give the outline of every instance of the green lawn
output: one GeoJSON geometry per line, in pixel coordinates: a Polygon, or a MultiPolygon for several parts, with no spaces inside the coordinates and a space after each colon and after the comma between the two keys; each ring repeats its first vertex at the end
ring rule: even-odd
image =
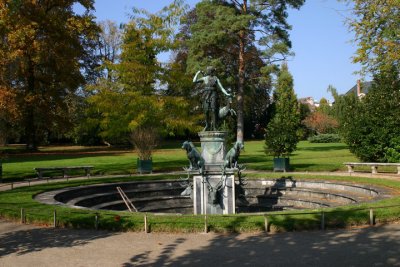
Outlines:
{"type": "MultiPolygon", "coordinates": [[[[20,180],[24,178],[35,177],[34,167],[66,166],[94,165],[93,174],[128,174],[136,172],[136,161],[137,155],[130,150],[117,150],[105,147],[66,147],[53,147],[41,147],[39,153],[8,153],[3,161],[3,177],[4,181],[20,180]]],[[[298,148],[291,157],[291,164],[293,171],[327,171],[346,170],[342,163],[348,161],[357,161],[357,159],[350,153],[345,144],[340,143],[322,144],[310,143],[306,141],[299,142],[298,148]]],[[[153,164],[154,172],[159,172],[179,170],[188,165],[186,155],[184,150],[180,149],[181,143],[177,142],[175,143],[170,143],[156,151],[153,156],[153,164]]],[[[245,151],[243,151],[240,158],[240,162],[246,165],[247,169],[270,171],[272,170],[272,157],[265,155],[263,147],[264,145],[263,141],[250,141],[245,143],[245,151]]],[[[9,147],[7,151],[13,151],[9,147]]]]}
{"type": "MultiPolygon", "coordinates": [[[[322,144],[310,143],[307,141],[301,141],[298,145],[297,149],[290,158],[291,167],[293,171],[331,171],[344,170],[347,168],[342,163],[347,161],[358,162],[357,158],[351,154],[346,145],[342,143],[334,143],[322,144]]],[[[264,145],[263,141],[254,141],[252,142],[246,142],[245,146],[245,150],[241,155],[240,161],[246,165],[250,169],[270,171],[273,169],[272,156],[266,156],[264,152],[264,145]]]]}

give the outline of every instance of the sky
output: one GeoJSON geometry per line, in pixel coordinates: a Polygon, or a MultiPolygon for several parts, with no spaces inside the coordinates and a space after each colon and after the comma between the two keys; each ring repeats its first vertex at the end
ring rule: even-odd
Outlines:
{"type": "MultiPolygon", "coordinates": [[[[341,93],[345,93],[356,84],[357,79],[363,78],[353,73],[361,69],[359,64],[353,64],[351,59],[357,48],[351,41],[354,37],[344,22],[350,14],[347,5],[336,0],[307,0],[300,10],[289,10],[288,22],[293,26],[289,36],[292,42],[292,50],[296,55],[288,61],[289,70],[294,77],[294,88],[298,98],[312,97],[318,102],[322,97],[332,100],[331,94],[327,92],[328,85],[332,85],[341,93]]],[[[128,22],[132,7],[141,8],[153,13],[159,11],[173,0],[95,0],[95,15],[98,21],[111,20],[121,23],[128,22]]],[[[185,0],[193,8],[199,0],[185,0]]]]}

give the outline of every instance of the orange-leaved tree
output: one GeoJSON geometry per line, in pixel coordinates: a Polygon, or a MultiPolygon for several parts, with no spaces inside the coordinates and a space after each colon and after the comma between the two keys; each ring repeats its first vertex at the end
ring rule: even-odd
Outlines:
{"type": "Polygon", "coordinates": [[[77,91],[85,82],[86,75],[93,73],[90,69],[94,63],[92,51],[97,37],[98,29],[90,12],[93,8],[93,0],[69,0],[65,1],[57,0],[42,1],[34,0],[2,0],[0,6],[0,87],[9,89],[15,95],[17,104],[22,116],[21,122],[28,148],[36,149],[38,143],[45,133],[64,133],[72,127],[71,118],[73,112],[70,110],[77,98],[77,91]],[[73,8],[76,4],[81,5],[85,10],[84,14],[76,14],[73,8]]]}

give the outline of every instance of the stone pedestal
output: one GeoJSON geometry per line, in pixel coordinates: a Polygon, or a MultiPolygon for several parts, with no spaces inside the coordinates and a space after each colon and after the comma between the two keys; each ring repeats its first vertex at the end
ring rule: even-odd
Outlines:
{"type": "Polygon", "coordinates": [[[223,173],[223,167],[224,159],[228,149],[227,150],[226,144],[227,132],[217,131],[208,131],[199,133],[202,148],[201,155],[204,160],[204,166],[202,174],[193,175],[193,192],[194,214],[235,214],[235,178],[233,172],[229,172],[223,173]]]}
{"type": "Polygon", "coordinates": [[[207,171],[211,171],[220,172],[224,161],[225,156],[227,152],[226,144],[227,132],[219,131],[206,131],[204,132],[199,132],[198,134],[200,138],[201,144],[201,155],[205,162],[205,166],[207,171]]]}
{"type": "Polygon", "coordinates": [[[233,173],[226,174],[222,178],[222,174],[211,174],[202,176],[200,175],[195,175],[193,178],[193,186],[194,214],[235,214],[235,179],[233,173]]]}

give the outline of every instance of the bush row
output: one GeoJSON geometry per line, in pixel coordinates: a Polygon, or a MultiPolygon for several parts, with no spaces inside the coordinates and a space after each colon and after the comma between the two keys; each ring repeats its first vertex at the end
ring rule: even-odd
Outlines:
{"type": "Polygon", "coordinates": [[[341,142],[341,139],[339,135],[337,134],[320,134],[318,135],[307,138],[310,143],[334,143],[341,142]]]}

